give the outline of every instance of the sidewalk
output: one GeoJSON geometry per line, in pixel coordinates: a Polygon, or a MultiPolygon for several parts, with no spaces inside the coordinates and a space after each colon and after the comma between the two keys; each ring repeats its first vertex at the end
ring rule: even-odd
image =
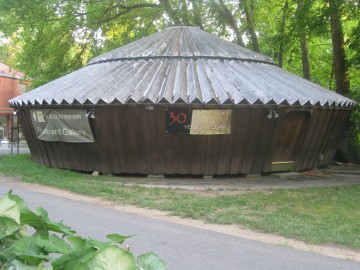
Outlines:
{"type": "MultiPolygon", "coordinates": [[[[19,148],[17,144],[15,146],[13,143],[12,148],[12,154],[26,154],[30,153],[30,151],[26,143],[27,142],[20,142],[19,148]]],[[[11,153],[11,144],[9,143],[0,143],[0,156],[3,155],[10,155],[11,153]]]]}
{"type": "Polygon", "coordinates": [[[331,166],[327,168],[311,170],[298,173],[294,172],[288,173],[277,173],[264,176],[256,175],[242,176],[244,177],[234,176],[224,176],[207,179],[190,177],[172,176],[163,178],[129,177],[125,176],[119,179],[119,183],[127,185],[135,185],[147,187],[172,188],[198,191],[207,190],[232,191],[263,190],[298,188],[335,186],[344,185],[348,185],[360,183],[360,164],[346,164],[348,165],[331,166]]]}

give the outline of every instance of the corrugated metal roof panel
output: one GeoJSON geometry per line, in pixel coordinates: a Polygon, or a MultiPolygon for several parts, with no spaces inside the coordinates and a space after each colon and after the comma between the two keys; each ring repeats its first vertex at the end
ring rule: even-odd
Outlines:
{"type": "Polygon", "coordinates": [[[91,64],[76,71],[11,100],[11,105],[58,104],[134,104],[138,103],[171,104],[179,103],[194,104],[285,104],[315,105],[356,106],[355,102],[302,78],[288,72],[274,65],[272,61],[265,57],[233,44],[222,40],[194,27],[171,27],[158,33],[93,59],[91,64]]]}
{"type": "Polygon", "coordinates": [[[113,61],[117,59],[147,58],[168,57],[190,57],[188,58],[201,57],[230,58],[243,59],[273,63],[273,61],[268,57],[252,51],[246,48],[238,46],[230,42],[220,39],[215,36],[210,34],[195,27],[181,26],[176,26],[172,27],[169,27],[159,32],[136,41],[104,54],[94,58],[88,63],[91,64],[106,61],[113,61]]]}

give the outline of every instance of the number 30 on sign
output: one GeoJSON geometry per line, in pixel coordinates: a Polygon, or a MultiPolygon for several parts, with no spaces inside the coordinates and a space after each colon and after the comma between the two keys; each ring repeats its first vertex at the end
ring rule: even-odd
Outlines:
{"type": "Polygon", "coordinates": [[[170,109],[166,109],[165,113],[166,129],[166,133],[188,134],[190,133],[191,117],[192,115],[191,110],[187,109],[172,108],[170,109]]]}

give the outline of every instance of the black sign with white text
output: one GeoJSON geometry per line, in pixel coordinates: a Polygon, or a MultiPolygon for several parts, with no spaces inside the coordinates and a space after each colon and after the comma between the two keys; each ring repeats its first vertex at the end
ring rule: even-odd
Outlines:
{"type": "Polygon", "coordinates": [[[189,134],[190,132],[191,125],[192,111],[189,109],[169,108],[171,109],[166,109],[166,118],[165,116],[166,124],[166,133],[185,134],[189,134]]]}

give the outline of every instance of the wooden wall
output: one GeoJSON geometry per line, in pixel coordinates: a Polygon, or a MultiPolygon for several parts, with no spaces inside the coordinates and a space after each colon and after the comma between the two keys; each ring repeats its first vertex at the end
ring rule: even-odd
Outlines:
{"type": "MultiPolygon", "coordinates": [[[[84,171],[98,171],[103,173],[178,174],[207,175],[242,174],[270,172],[272,161],[293,158],[296,172],[330,164],[334,155],[344,127],[351,113],[348,108],[293,107],[287,106],[273,108],[279,113],[279,118],[268,118],[270,107],[260,105],[256,106],[248,106],[226,107],[232,109],[232,132],[228,135],[201,135],[165,134],[165,106],[155,106],[154,111],[146,110],[144,106],[96,106],[96,119],[89,119],[96,142],[83,144],[41,141],[37,139],[30,120],[28,108],[22,108],[18,114],[34,160],[39,163],[49,166],[84,171]]],[[[220,107],[197,107],[215,109],[220,107]]]]}

